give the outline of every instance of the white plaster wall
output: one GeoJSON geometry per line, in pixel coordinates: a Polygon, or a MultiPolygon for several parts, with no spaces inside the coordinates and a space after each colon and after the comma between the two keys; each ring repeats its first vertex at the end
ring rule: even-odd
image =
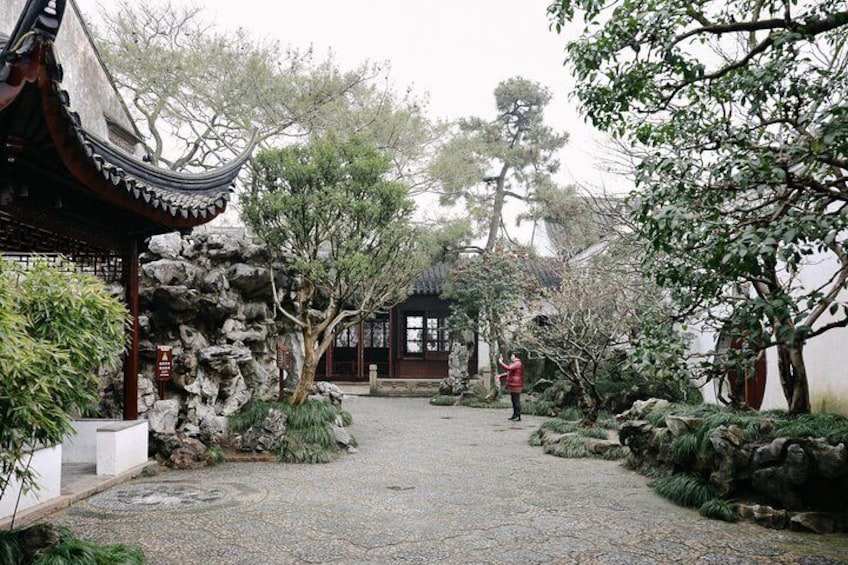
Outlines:
{"type": "MultiPolygon", "coordinates": [[[[31,468],[36,474],[36,481],[40,488],[23,495],[17,509],[19,513],[40,504],[48,502],[57,498],[61,495],[61,481],[62,445],[56,447],[39,449],[34,453],[31,464],[31,468]]],[[[0,520],[11,517],[15,510],[20,484],[16,479],[12,478],[0,502],[0,520]]]]}
{"type": "MultiPolygon", "coordinates": [[[[804,353],[808,375],[812,411],[842,414],[848,416],[848,329],[838,327],[806,342],[804,353]]],[[[797,286],[803,288],[814,288],[826,283],[834,271],[834,259],[827,255],[818,254],[810,257],[797,276],[797,286]]],[[[767,369],[767,380],[762,409],[786,409],[787,405],[779,379],[776,351],[772,348],[766,351],[767,369]]],[[[715,347],[715,335],[713,331],[693,326],[689,328],[693,335],[690,351],[700,355],[710,351],[715,347]]],[[[701,388],[705,402],[716,403],[715,392],[711,383],[701,388]]],[[[826,312],[819,321],[818,326],[826,324],[834,319],[826,312]]]]}
{"type": "Polygon", "coordinates": [[[98,429],[97,438],[97,475],[112,476],[122,473],[147,462],[148,446],[148,420],[135,420],[102,426],[98,429]]]}
{"type": "Polygon", "coordinates": [[[112,423],[120,422],[120,420],[96,419],[82,419],[73,421],[74,434],[68,437],[63,443],[62,463],[83,463],[96,464],[97,460],[97,455],[96,450],[97,444],[96,435],[97,429],[112,423]]]}

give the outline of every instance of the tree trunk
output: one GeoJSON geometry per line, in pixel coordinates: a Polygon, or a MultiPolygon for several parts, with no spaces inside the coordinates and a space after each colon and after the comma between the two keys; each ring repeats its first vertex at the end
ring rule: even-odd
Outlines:
{"type": "Polygon", "coordinates": [[[505,178],[509,167],[504,165],[496,181],[497,185],[493,203],[492,214],[490,217],[489,231],[485,251],[492,251],[495,247],[496,242],[499,229],[502,220],[504,201],[505,203],[505,178]]]}
{"type": "Polygon", "coordinates": [[[789,414],[805,414],[810,412],[809,389],[805,361],[803,355],[803,345],[798,343],[778,344],[778,362],[780,382],[788,405],[789,414]]]}
{"type": "Polygon", "coordinates": [[[811,411],[809,396],[809,391],[806,367],[803,355],[803,345],[799,343],[794,343],[786,346],[792,373],[792,386],[791,395],[787,397],[790,414],[807,414],[811,411]]]}
{"type": "Polygon", "coordinates": [[[312,392],[316,370],[316,364],[308,365],[305,362],[304,365],[297,388],[293,394],[290,404],[299,405],[304,403],[312,392]]]}
{"type": "Polygon", "coordinates": [[[500,384],[497,376],[500,369],[500,367],[497,361],[497,342],[493,341],[492,343],[489,343],[489,360],[491,369],[489,383],[489,392],[487,395],[487,400],[492,402],[500,396],[500,384]]]}
{"type": "Polygon", "coordinates": [[[578,407],[583,417],[580,423],[580,427],[593,427],[598,418],[598,402],[594,391],[591,386],[585,383],[582,379],[578,378],[574,380],[578,390],[578,407]]]}
{"type": "Polygon", "coordinates": [[[319,359],[316,355],[314,340],[312,334],[312,328],[309,326],[303,328],[304,348],[304,356],[303,365],[299,381],[291,400],[292,405],[299,405],[304,403],[312,392],[316,370],[319,359]]]}

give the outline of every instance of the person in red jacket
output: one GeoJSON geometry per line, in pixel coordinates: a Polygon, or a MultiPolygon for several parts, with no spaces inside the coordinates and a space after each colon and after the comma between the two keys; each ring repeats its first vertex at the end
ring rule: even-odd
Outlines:
{"type": "Polygon", "coordinates": [[[506,380],[506,388],[510,393],[513,409],[513,415],[508,419],[514,421],[521,421],[520,395],[523,385],[523,365],[520,359],[513,353],[510,357],[510,365],[504,363],[502,356],[498,358],[499,365],[508,372],[506,380]]]}

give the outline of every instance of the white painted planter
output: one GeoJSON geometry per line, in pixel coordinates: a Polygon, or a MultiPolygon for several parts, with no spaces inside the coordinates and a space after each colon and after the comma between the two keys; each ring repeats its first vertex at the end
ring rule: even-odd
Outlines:
{"type": "Polygon", "coordinates": [[[97,476],[115,476],[147,462],[148,448],[148,420],[136,420],[134,421],[123,421],[101,425],[96,431],[96,452],[97,476]]]}
{"type": "MultiPolygon", "coordinates": [[[[62,445],[54,447],[38,449],[34,452],[30,467],[35,472],[38,489],[22,495],[17,509],[18,513],[38,505],[57,499],[61,493],[62,445]]],[[[0,502],[0,521],[10,517],[14,513],[20,488],[20,484],[16,479],[12,478],[0,502]]]]}
{"type": "Polygon", "coordinates": [[[93,465],[97,463],[97,430],[102,427],[121,422],[120,420],[112,419],[82,419],[73,421],[74,434],[68,437],[63,443],[62,462],[68,464],[91,464],[93,465]]]}

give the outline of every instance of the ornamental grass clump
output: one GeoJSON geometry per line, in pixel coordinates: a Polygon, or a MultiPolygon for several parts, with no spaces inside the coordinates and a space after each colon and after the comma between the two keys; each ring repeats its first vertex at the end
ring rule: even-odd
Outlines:
{"type": "Polygon", "coordinates": [[[140,547],[128,544],[100,545],[94,542],[76,538],[67,527],[41,524],[33,527],[19,530],[9,530],[0,532],[0,563],[20,565],[144,565],[146,561],[140,547]]]}
{"type": "Polygon", "coordinates": [[[438,395],[430,398],[429,403],[434,406],[452,406],[456,404],[459,399],[459,397],[448,395],[438,395]]]}
{"type": "MultiPolygon", "coordinates": [[[[286,426],[277,456],[279,461],[289,463],[327,463],[339,458],[342,452],[336,441],[332,426],[341,423],[345,426],[351,425],[353,419],[351,414],[326,401],[309,401],[299,405],[293,405],[285,402],[269,401],[251,401],[238,412],[229,417],[229,428],[231,432],[238,434],[262,425],[265,421],[271,408],[284,412],[286,419],[286,426]]],[[[351,438],[351,445],[356,446],[355,439],[351,438]]]]}
{"type": "Polygon", "coordinates": [[[848,445],[848,418],[835,414],[806,414],[795,416],[788,416],[784,411],[783,418],[776,421],[775,426],[770,433],[771,436],[801,438],[807,437],[822,438],[832,445],[837,445],[842,442],[848,445]]]}
{"type": "Polygon", "coordinates": [[[716,519],[728,522],[737,522],[741,518],[734,508],[727,502],[721,499],[713,498],[702,504],[699,509],[699,513],[703,516],[709,518],[716,519]]]}
{"type": "Polygon", "coordinates": [[[652,485],[655,492],[664,497],[679,505],[691,508],[699,508],[704,505],[707,501],[712,500],[715,496],[710,486],[696,476],[688,474],[679,473],[666,477],[662,477],[655,480],[652,485]]]}

